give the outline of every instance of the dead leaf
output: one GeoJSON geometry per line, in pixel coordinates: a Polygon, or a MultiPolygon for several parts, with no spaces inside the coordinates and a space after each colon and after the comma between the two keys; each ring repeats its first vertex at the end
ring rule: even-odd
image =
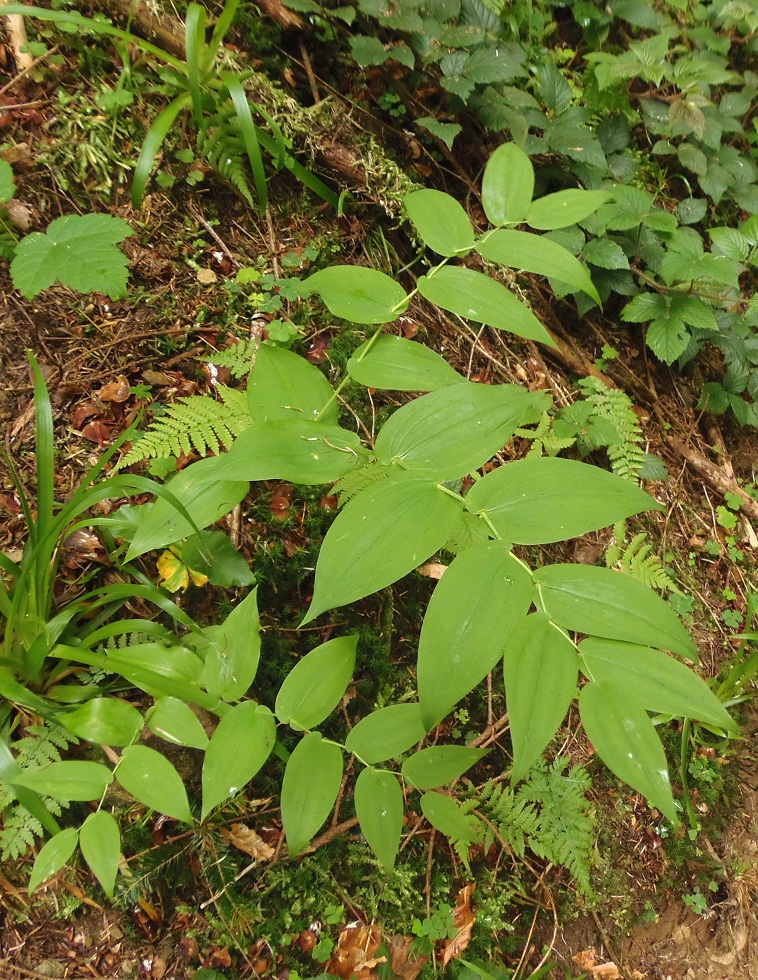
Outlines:
{"type": "Polygon", "coordinates": [[[254,858],[260,860],[270,860],[275,854],[274,848],[269,845],[252,829],[241,823],[235,823],[229,828],[221,828],[220,834],[228,843],[254,858]]]}
{"type": "Polygon", "coordinates": [[[418,573],[435,580],[439,580],[446,570],[448,566],[437,562],[429,562],[417,568],[418,573]]]}
{"type": "Polygon", "coordinates": [[[97,393],[98,397],[103,401],[122,403],[128,400],[131,394],[129,380],[123,375],[119,375],[116,380],[104,385],[97,393]]]}
{"type": "Polygon", "coordinates": [[[577,964],[581,970],[588,972],[594,980],[621,980],[621,975],[615,963],[609,961],[599,964],[597,962],[597,950],[594,948],[590,948],[576,954],[572,959],[577,964]]]}
{"type": "Polygon", "coordinates": [[[443,953],[442,964],[444,970],[451,959],[460,957],[468,946],[471,940],[472,929],[476,921],[476,916],[471,907],[471,898],[477,885],[472,883],[465,886],[458,893],[455,907],[452,914],[457,934],[446,943],[443,953]]]}
{"type": "Polygon", "coordinates": [[[217,969],[223,967],[231,967],[231,957],[227,947],[220,948],[215,947],[203,962],[204,969],[217,969]]]}
{"type": "Polygon", "coordinates": [[[196,277],[198,282],[203,285],[211,285],[218,282],[218,277],[214,271],[210,269],[198,269],[196,277]]]}
{"type": "Polygon", "coordinates": [[[326,968],[326,972],[344,980],[349,980],[354,977],[360,980],[368,980],[373,969],[381,963],[386,962],[386,957],[374,957],[381,942],[381,929],[376,925],[367,926],[357,922],[348,926],[340,935],[332,956],[326,968]]]}
{"type": "Polygon", "coordinates": [[[402,980],[416,980],[428,962],[429,956],[422,956],[410,957],[414,944],[414,936],[407,936],[396,935],[390,938],[391,966],[392,974],[402,980]]]}
{"type": "Polygon", "coordinates": [[[111,430],[102,420],[96,420],[86,424],[81,430],[82,436],[90,441],[97,443],[101,447],[108,445],[111,439],[111,430]]]}
{"type": "Polygon", "coordinates": [[[294,488],[292,484],[284,483],[280,483],[272,493],[270,501],[270,509],[273,518],[280,521],[286,520],[290,509],[294,488]]]}

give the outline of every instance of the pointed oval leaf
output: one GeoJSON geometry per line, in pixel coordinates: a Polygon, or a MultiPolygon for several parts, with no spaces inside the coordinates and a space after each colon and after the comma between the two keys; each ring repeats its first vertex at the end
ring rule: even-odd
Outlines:
{"type": "Polygon", "coordinates": [[[604,638],[647,644],[653,647],[667,649],[693,660],[698,660],[697,649],[672,608],[651,589],[626,574],[606,568],[573,564],[557,564],[535,570],[534,577],[544,604],[544,610],[556,624],[566,629],[604,638]]]}
{"type": "Polygon", "coordinates": [[[82,854],[93,873],[109,898],[113,898],[114,886],[121,855],[121,847],[119,827],[114,817],[108,811],[100,810],[87,817],[80,830],[79,841],[82,854]]]}
{"type": "Polygon", "coordinates": [[[406,195],[403,199],[404,206],[419,235],[427,246],[440,255],[449,256],[466,254],[474,244],[474,232],[471,222],[462,206],[449,194],[433,189],[423,189],[406,195]]]}
{"type": "Polygon", "coordinates": [[[143,727],[143,717],[135,707],[127,702],[114,698],[93,698],[72,712],[58,716],[58,723],[78,737],[94,743],[112,746],[122,746],[131,743],[143,727]]]}
{"type": "Polygon", "coordinates": [[[13,783],[33,790],[41,794],[65,801],[87,801],[99,799],[112,781],[114,775],[108,768],[98,763],[81,760],[65,760],[54,762],[44,768],[23,770],[19,775],[13,777],[13,783]]]}
{"type": "Polygon", "coordinates": [[[194,684],[198,682],[203,668],[203,661],[194,653],[186,647],[175,646],[167,648],[158,642],[140,644],[106,653],[109,668],[130,680],[132,676],[129,670],[148,671],[157,678],[163,678],[169,682],[176,682],[180,684],[194,684]]]}
{"type": "Polygon", "coordinates": [[[207,627],[203,630],[207,644],[198,643],[198,650],[204,657],[204,666],[201,681],[207,691],[217,697],[227,700],[237,700],[248,691],[256,675],[260,656],[260,626],[256,588],[251,592],[232,611],[221,624],[207,627]]]}
{"type": "Polygon", "coordinates": [[[150,729],[157,735],[172,744],[201,749],[206,749],[209,740],[197,716],[185,702],[173,697],[162,697],[157,700],[146,716],[146,721],[150,729]]]}
{"type": "Polygon", "coordinates": [[[282,420],[318,421],[331,425],[337,425],[339,412],[333,389],[327,379],[317,367],[293,352],[269,343],[263,343],[258,348],[254,364],[249,377],[247,391],[248,408],[254,422],[282,420]]]}
{"type": "Polygon", "coordinates": [[[678,816],[672,793],[665,753],[653,723],[645,711],[616,688],[603,683],[590,682],[582,689],[579,700],[581,719],[587,735],[601,759],[615,775],[643,795],[651,805],[657,807],[672,824],[678,824],[678,816]]]}
{"type": "Polygon", "coordinates": [[[420,802],[422,813],[434,828],[452,840],[470,843],[475,843],[478,837],[478,824],[473,816],[464,814],[457,802],[450,797],[434,791],[423,794],[420,802]]]}
{"type": "Polygon", "coordinates": [[[357,634],[333,639],[322,644],[304,656],[288,674],[277,695],[275,710],[277,718],[283,723],[305,730],[313,728],[326,719],[340,702],[350,682],[355,665],[357,641],[357,634]]]}
{"type": "Polygon", "coordinates": [[[395,280],[377,270],[359,266],[345,265],[341,266],[335,265],[319,271],[307,279],[305,285],[318,294],[326,306],[335,316],[358,323],[372,324],[393,321],[407,306],[408,300],[405,291],[395,280]]]}
{"type": "Polygon", "coordinates": [[[549,396],[542,392],[533,393],[516,385],[485,385],[462,381],[458,384],[419,397],[396,411],[384,425],[375,442],[376,455],[382,463],[398,463],[407,470],[422,473],[433,479],[445,481],[457,479],[477,469],[499,452],[510,439],[518,426],[539,418],[541,411],[549,406],[549,396]]]}
{"type": "Polygon", "coordinates": [[[363,491],[345,506],[327,532],[318,557],[313,599],[303,624],[307,623],[326,610],[358,600],[393,583],[424,562],[446,542],[459,517],[461,508],[459,502],[428,479],[387,479],[363,491]]]}
{"type": "Polygon", "coordinates": [[[606,191],[575,189],[569,189],[547,195],[531,203],[526,215],[526,222],[530,227],[540,230],[553,230],[567,227],[583,220],[595,212],[604,204],[611,200],[613,195],[606,191]]]}
{"type": "Polygon", "coordinates": [[[36,888],[62,868],[69,860],[76,849],[78,838],[78,832],[76,828],[67,828],[54,836],[42,847],[34,863],[28,887],[29,894],[33,893],[36,888]]]}
{"type": "Polygon", "coordinates": [[[205,754],[202,776],[202,821],[218,805],[243,788],[257,773],[269,757],[276,739],[276,724],[273,716],[267,708],[249,701],[235,706],[222,717],[210,741],[205,754]]]}
{"type": "Polygon", "coordinates": [[[527,154],[514,143],[506,143],[496,149],[490,157],[485,168],[482,181],[482,203],[487,217],[491,224],[498,226],[510,223],[519,223],[524,220],[533,197],[535,176],[533,167],[527,154]]]}
{"type": "Polygon", "coordinates": [[[458,778],[487,753],[488,749],[477,749],[464,746],[451,745],[447,746],[433,746],[419,750],[404,761],[402,768],[402,777],[417,789],[423,791],[447,785],[458,778]]]}
{"type": "Polygon", "coordinates": [[[336,481],[363,462],[365,455],[359,438],[356,434],[337,426],[300,419],[257,422],[238,436],[229,451],[222,456],[218,471],[218,479],[255,481],[264,480],[283,480],[300,485],[317,485],[336,481]]]}
{"type": "Polygon", "coordinates": [[[733,733],[739,728],[709,686],[689,668],[661,651],[631,643],[624,643],[607,639],[587,638],[578,647],[584,664],[583,671],[589,679],[614,686],[641,707],[654,712],[692,718],[733,733]]]}
{"type": "Polygon", "coordinates": [[[488,519],[503,538],[518,544],[540,544],[565,540],[608,526],[645,510],[664,509],[657,501],[630,481],[586,463],[554,457],[535,457],[508,463],[493,470],[474,485],[465,498],[468,510],[476,514],[486,513],[488,519]]]}
{"type": "Polygon", "coordinates": [[[170,761],[158,752],[146,746],[134,745],[125,749],[116,771],[117,779],[128,793],[149,808],[188,824],[193,823],[186,792],[182,779],[170,761]]]}
{"type": "Polygon", "coordinates": [[[474,248],[486,259],[513,268],[556,279],[570,287],[572,291],[576,290],[586,292],[601,306],[600,297],[587,269],[567,248],[545,237],[510,229],[499,229],[479,240],[474,248]]]}
{"type": "Polygon", "coordinates": [[[542,613],[528,615],[506,638],[504,658],[504,679],[513,753],[511,780],[514,783],[520,780],[540,757],[563,721],[576,692],[578,673],[578,658],[573,644],[552,625],[548,616],[542,613]]]}
{"type": "Polygon", "coordinates": [[[295,857],[308,845],[313,836],[326,820],[334,805],[342,781],[343,767],[342,751],[334,743],[323,741],[319,732],[312,732],[304,737],[296,747],[287,764],[283,778],[281,794],[281,816],[290,854],[295,857]]]}
{"type": "Polygon", "coordinates": [[[420,706],[416,703],[402,703],[388,706],[378,709],[360,720],[347,736],[345,747],[367,765],[374,765],[397,757],[423,739],[427,732],[421,720],[420,706]]]}
{"type": "Polygon", "coordinates": [[[433,391],[465,380],[447,362],[444,358],[424,344],[391,335],[380,335],[367,351],[368,342],[360,346],[349,360],[347,367],[349,375],[359,383],[373,388],[412,391],[433,391]]]}
{"type": "Polygon", "coordinates": [[[444,266],[428,276],[421,276],[417,283],[418,291],[429,301],[452,313],[530,339],[555,347],[555,343],[545,328],[527,306],[502,284],[477,271],[462,267],[444,266]]]}
{"type": "Polygon", "coordinates": [[[372,768],[366,768],[360,774],[355,784],[354,796],[356,813],[363,835],[376,855],[383,870],[388,873],[393,869],[398,850],[402,832],[404,808],[403,792],[396,776],[388,772],[378,771],[372,768]]]}
{"type": "Polygon", "coordinates": [[[508,635],[527,613],[532,602],[534,589],[530,575],[513,557],[508,546],[501,541],[488,541],[468,548],[456,557],[436,586],[426,612],[420,634],[417,671],[419,696],[424,726],[430,729],[449,713],[455,705],[481,682],[501,658],[508,635]]]}

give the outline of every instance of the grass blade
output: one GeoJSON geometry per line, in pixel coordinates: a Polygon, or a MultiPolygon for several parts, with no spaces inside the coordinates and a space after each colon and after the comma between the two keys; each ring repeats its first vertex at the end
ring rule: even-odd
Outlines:
{"type": "Polygon", "coordinates": [[[205,46],[205,23],[206,15],[205,8],[197,3],[190,3],[187,9],[185,24],[185,45],[187,64],[187,79],[193,106],[193,111],[196,125],[201,134],[205,132],[205,126],[203,107],[203,98],[201,86],[201,75],[203,71],[205,46]]]}
{"type": "Polygon", "coordinates": [[[157,156],[164,141],[179,113],[191,103],[192,99],[190,93],[184,93],[164,108],[152,124],[146,135],[144,143],[135,167],[132,189],[132,204],[135,209],[140,209],[145,195],[147,183],[155,166],[157,156]]]}
{"type": "Polygon", "coordinates": [[[237,114],[243,139],[253,175],[259,204],[260,214],[264,215],[267,204],[267,185],[256,127],[253,121],[248,101],[241,82],[235,76],[224,74],[223,79],[228,89],[237,114]]]}
{"type": "Polygon", "coordinates": [[[208,71],[212,68],[219,48],[233,20],[239,6],[240,0],[227,0],[214,28],[210,43],[205,47],[205,59],[203,65],[203,70],[208,71]]]}

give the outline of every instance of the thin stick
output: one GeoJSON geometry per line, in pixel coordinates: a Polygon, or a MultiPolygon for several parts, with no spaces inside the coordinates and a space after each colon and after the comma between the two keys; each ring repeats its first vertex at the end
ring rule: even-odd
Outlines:
{"type": "MultiPolygon", "coordinates": [[[[56,45],[29,63],[28,66],[22,68],[13,79],[0,89],[0,96],[3,95],[13,87],[31,71],[37,66],[59,50],[60,45],[56,45]]],[[[3,111],[8,107],[2,106],[3,111]]],[[[9,16],[8,21],[12,20],[9,16]]],[[[21,56],[24,57],[23,53],[21,56]]]]}

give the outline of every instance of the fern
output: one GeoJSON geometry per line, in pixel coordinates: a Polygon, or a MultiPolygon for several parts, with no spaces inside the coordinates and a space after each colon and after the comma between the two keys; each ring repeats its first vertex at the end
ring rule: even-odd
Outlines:
{"type": "Polygon", "coordinates": [[[173,455],[187,455],[194,449],[203,457],[209,451],[218,455],[222,444],[228,449],[235,438],[251,424],[245,393],[218,384],[216,388],[222,400],[218,401],[207,396],[195,395],[181,398],[178,403],[167,406],[163,415],[155,419],[146,433],[135,443],[118,466],[122,468],[148,458],[157,458],[173,455]]]}
{"type": "Polygon", "coordinates": [[[478,811],[486,818],[488,824],[484,833],[483,847],[486,853],[495,841],[495,830],[502,843],[509,847],[517,857],[524,857],[527,839],[538,833],[539,821],[535,807],[526,799],[522,787],[515,793],[510,787],[502,785],[494,786],[491,781],[479,790],[476,802],[478,811]]]}
{"type": "Polygon", "coordinates": [[[339,498],[339,506],[341,507],[362,491],[389,476],[389,468],[377,462],[371,462],[366,465],[353,470],[334,484],[334,488],[339,498]]]}
{"type": "Polygon", "coordinates": [[[554,418],[549,412],[545,410],[535,429],[517,428],[514,435],[531,440],[532,444],[526,458],[538,457],[544,455],[552,457],[575,444],[577,438],[576,433],[571,431],[563,432],[566,427],[562,420],[554,418]]]}
{"type": "Polygon", "coordinates": [[[14,258],[17,241],[10,229],[10,223],[7,210],[4,208],[0,208],[0,259],[10,261],[14,258]]]}
{"type": "MultiPolygon", "coordinates": [[[[44,830],[37,818],[18,802],[8,787],[0,783],[0,812],[3,816],[3,826],[0,832],[0,862],[15,861],[23,856],[36,840],[44,836],[44,830]]],[[[27,726],[24,737],[15,741],[12,746],[16,753],[16,763],[23,769],[40,768],[61,760],[61,753],[73,744],[78,744],[78,739],[61,727],[50,724],[27,726]]],[[[64,803],[42,795],[43,804],[54,817],[60,816],[64,803]]]]}
{"type": "Polygon", "coordinates": [[[626,522],[622,521],[614,526],[614,542],[606,551],[605,560],[607,567],[614,567],[636,579],[649,587],[665,593],[669,591],[681,593],[659,557],[651,552],[653,547],[646,542],[647,532],[639,532],[626,544],[626,522]]]}
{"type": "Polygon", "coordinates": [[[244,141],[239,130],[239,125],[233,105],[219,107],[219,111],[211,117],[204,131],[198,132],[197,145],[198,154],[213,170],[234,187],[253,209],[256,205],[255,196],[250,186],[246,150],[244,141]]]}
{"type": "Polygon", "coordinates": [[[593,376],[579,380],[579,385],[586,390],[585,398],[592,407],[592,415],[610,423],[617,438],[609,441],[606,432],[597,446],[585,436],[584,441],[588,452],[600,446],[605,444],[613,472],[626,479],[636,481],[645,462],[645,453],[642,447],[643,438],[638,419],[633,410],[631,400],[621,389],[610,389],[593,376]]]}
{"type": "Polygon", "coordinates": [[[259,341],[256,337],[245,340],[238,340],[225,349],[214,354],[207,359],[210,364],[227,367],[233,378],[239,379],[247,376],[254,364],[259,341]]]}

